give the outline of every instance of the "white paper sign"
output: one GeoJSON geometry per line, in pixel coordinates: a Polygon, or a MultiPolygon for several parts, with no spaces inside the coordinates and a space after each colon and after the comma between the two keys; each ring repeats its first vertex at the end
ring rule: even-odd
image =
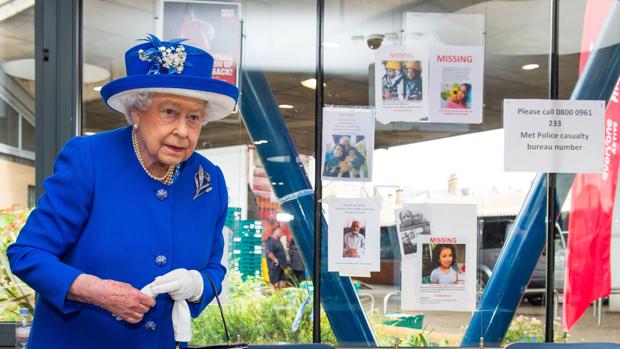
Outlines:
{"type": "Polygon", "coordinates": [[[474,311],[476,303],[477,245],[477,225],[476,206],[465,204],[421,204],[409,206],[420,213],[426,207],[430,224],[431,234],[423,234],[416,236],[417,251],[412,258],[402,258],[402,281],[401,306],[403,310],[427,311],[474,311]]]}
{"type": "Polygon", "coordinates": [[[328,237],[328,270],[340,272],[342,269],[341,275],[358,276],[356,272],[362,275],[367,275],[370,271],[380,271],[380,239],[379,208],[376,200],[356,198],[357,199],[333,199],[329,202],[328,237]]]}
{"type": "Polygon", "coordinates": [[[430,66],[429,89],[430,108],[429,121],[441,123],[469,123],[474,124],[482,122],[483,73],[484,59],[484,47],[458,46],[437,46],[430,49],[430,66]]]}
{"type": "Polygon", "coordinates": [[[428,48],[424,46],[410,46],[406,47],[398,46],[385,46],[376,51],[375,56],[375,99],[376,117],[379,122],[386,124],[393,121],[406,121],[410,122],[421,121],[426,121],[428,116],[428,99],[427,95],[428,71],[428,48]]]}
{"type": "Polygon", "coordinates": [[[603,168],[604,124],[605,101],[556,100],[527,100],[505,99],[504,104],[504,130],[505,134],[504,153],[504,167],[506,171],[530,171],[564,173],[601,173],[603,168]]]}
{"type": "Polygon", "coordinates": [[[323,140],[322,179],[327,180],[356,181],[372,181],[372,158],[374,147],[374,137],[375,123],[372,110],[357,108],[324,108],[323,140]]]}

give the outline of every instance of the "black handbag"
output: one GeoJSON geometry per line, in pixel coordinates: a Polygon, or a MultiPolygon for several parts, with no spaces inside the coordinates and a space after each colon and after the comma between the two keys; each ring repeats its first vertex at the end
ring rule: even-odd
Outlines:
{"type": "Polygon", "coordinates": [[[200,349],[248,349],[248,343],[233,343],[229,334],[220,300],[218,296],[217,291],[213,282],[209,275],[205,273],[213,291],[219,308],[223,325],[227,340],[227,344],[218,344],[205,346],[195,347],[189,347],[187,348],[200,349]]]}

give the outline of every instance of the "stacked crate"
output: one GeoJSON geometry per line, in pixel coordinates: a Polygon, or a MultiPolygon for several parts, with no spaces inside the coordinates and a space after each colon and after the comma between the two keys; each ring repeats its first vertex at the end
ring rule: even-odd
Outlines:
{"type": "Polygon", "coordinates": [[[261,278],[262,239],[262,222],[259,220],[239,220],[239,228],[234,235],[231,243],[233,267],[237,269],[241,274],[244,281],[249,276],[256,278],[261,278]]]}

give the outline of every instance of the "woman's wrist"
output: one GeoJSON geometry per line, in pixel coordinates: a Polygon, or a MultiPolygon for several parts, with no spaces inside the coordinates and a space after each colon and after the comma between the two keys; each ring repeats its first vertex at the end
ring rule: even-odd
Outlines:
{"type": "Polygon", "coordinates": [[[67,297],[67,299],[78,301],[83,303],[96,304],[96,296],[99,292],[100,285],[103,280],[93,275],[87,274],[80,274],[74,281],[69,290],[67,297]]]}

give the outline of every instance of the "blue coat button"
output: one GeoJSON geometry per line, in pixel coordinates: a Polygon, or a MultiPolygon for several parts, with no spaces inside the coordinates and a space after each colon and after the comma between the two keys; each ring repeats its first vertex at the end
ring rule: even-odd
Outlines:
{"type": "Polygon", "coordinates": [[[156,327],[156,323],[152,321],[147,321],[144,326],[146,330],[151,331],[155,331],[156,327]]]}
{"type": "Polygon", "coordinates": [[[155,259],[155,261],[156,265],[160,266],[164,266],[167,262],[167,260],[166,256],[162,255],[158,255],[155,259]]]}
{"type": "Polygon", "coordinates": [[[158,189],[155,194],[156,198],[163,201],[164,200],[168,197],[168,193],[167,190],[162,188],[163,189],[158,189]]]}

